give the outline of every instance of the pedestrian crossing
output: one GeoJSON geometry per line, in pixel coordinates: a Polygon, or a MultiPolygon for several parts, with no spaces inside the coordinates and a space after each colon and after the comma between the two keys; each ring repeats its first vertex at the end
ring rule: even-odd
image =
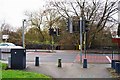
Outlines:
{"type": "MultiPolygon", "coordinates": [[[[99,55],[101,54],[87,54],[86,56],[88,64],[89,63],[111,63],[112,57],[109,55],[103,54],[99,55]]],[[[74,62],[80,62],[80,55],[78,53],[75,58],[74,62]]],[[[114,59],[118,60],[118,55],[116,55],[115,54],[114,59]]],[[[82,62],[85,57],[84,53],[82,56],[82,62]]]]}

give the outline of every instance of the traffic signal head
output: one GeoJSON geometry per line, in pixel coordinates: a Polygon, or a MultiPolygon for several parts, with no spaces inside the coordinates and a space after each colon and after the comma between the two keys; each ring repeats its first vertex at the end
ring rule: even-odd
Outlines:
{"type": "Polygon", "coordinates": [[[55,36],[59,36],[61,31],[60,28],[49,28],[49,35],[53,36],[57,35],[55,36]]]}
{"type": "Polygon", "coordinates": [[[54,29],[53,28],[49,28],[49,35],[53,35],[54,33],[54,29]]]}
{"type": "Polygon", "coordinates": [[[120,24],[118,24],[118,27],[117,34],[120,38],[120,24]]]}
{"type": "Polygon", "coordinates": [[[73,29],[72,18],[70,16],[67,20],[67,30],[71,33],[73,33],[73,29]]]}
{"type": "Polygon", "coordinates": [[[89,20],[85,20],[85,32],[89,31],[89,27],[88,29],[90,22],[89,20]]]}
{"type": "Polygon", "coordinates": [[[56,28],[56,35],[59,36],[60,36],[60,30],[61,32],[60,28],[56,28]]]}
{"type": "Polygon", "coordinates": [[[70,23],[70,19],[68,17],[67,22],[67,29],[65,30],[69,30],[70,23]]]}

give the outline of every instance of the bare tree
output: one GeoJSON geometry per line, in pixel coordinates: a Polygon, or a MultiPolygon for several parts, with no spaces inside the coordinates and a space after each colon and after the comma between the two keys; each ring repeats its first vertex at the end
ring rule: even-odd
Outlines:
{"type": "Polygon", "coordinates": [[[3,27],[5,26],[5,22],[1,24],[0,29],[0,42],[2,42],[2,35],[3,27]]]}
{"type": "Polygon", "coordinates": [[[58,22],[60,18],[61,17],[57,14],[59,13],[55,11],[56,10],[50,9],[49,8],[45,10],[44,12],[44,16],[45,18],[44,17],[45,26],[49,28],[54,27],[58,27],[57,24],[58,26],[58,22]]]}
{"type": "Polygon", "coordinates": [[[107,26],[108,27],[108,25],[107,25],[108,23],[110,27],[114,25],[115,23],[116,25],[116,23],[113,17],[112,16],[117,13],[118,10],[117,7],[118,0],[116,0],[113,2],[110,0],[100,1],[102,0],[90,0],[92,1],[88,0],[90,1],[84,0],[73,0],[72,2],[68,1],[70,2],[65,1],[67,2],[61,2],[51,1],[50,4],[54,9],[55,10],[62,16],[65,18],[67,18],[71,16],[76,16],[80,17],[81,15],[85,17],[86,19],[90,21],[90,25],[89,38],[90,39],[89,42],[89,46],[91,46],[97,34],[101,31],[107,26]],[[109,24],[110,22],[112,24],[109,24]]]}
{"type": "Polygon", "coordinates": [[[43,41],[44,41],[44,36],[42,32],[42,29],[43,25],[42,25],[44,13],[45,12],[42,11],[38,12],[33,12],[35,13],[26,12],[25,15],[29,17],[29,22],[27,23],[30,23],[32,27],[35,26],[33,27],[37,27],[38,31],[40,34],[41,35],[40,40],[43,41]]]}

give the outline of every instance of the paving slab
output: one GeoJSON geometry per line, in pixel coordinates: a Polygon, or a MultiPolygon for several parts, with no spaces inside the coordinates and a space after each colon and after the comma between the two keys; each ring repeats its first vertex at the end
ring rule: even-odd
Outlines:
{"type": "Polygon", "coordinates": [[[57,65],[57,63],[41,63],[40,66],[35,67],[33,62],[28,62],[27,64],[27,68],[24,70],[29,71],[40,73],[41,73],[45,74],[54,78],[111,78],[111,77],[108,71],[107,72],[107,68],[110,68],[110,64],[88,64],[88,68],[83,68],[83,64],[75,63],[62,63],[62,68],[58,68],[57,65]]]}

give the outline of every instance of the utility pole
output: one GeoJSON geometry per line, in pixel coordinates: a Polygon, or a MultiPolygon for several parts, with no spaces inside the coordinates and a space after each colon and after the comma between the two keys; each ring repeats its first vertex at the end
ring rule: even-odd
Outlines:
{"type": "Polygon", "coordinates": [[[26,19],[24,19],[22,25],[23,23],[22,34],[22,45],[24,49],[25,47],[25,34],[24,36],[25,25],[26,19]]]}

